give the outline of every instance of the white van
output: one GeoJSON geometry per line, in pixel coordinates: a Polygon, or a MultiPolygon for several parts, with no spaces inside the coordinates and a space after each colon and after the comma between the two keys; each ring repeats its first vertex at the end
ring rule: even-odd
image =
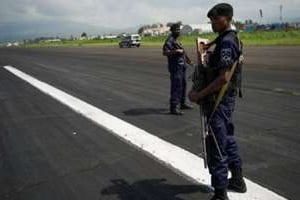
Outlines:
{"type": "Polygon", "coordinates": [[[130,35],[123,37],[121,43],[120,41],[119,46],[120,48],[127,47],[129,48],[134,46],[136,47],[140,47],[141,43],[141,36],[138,34],[133,34],[131,35],[130,35]]]}

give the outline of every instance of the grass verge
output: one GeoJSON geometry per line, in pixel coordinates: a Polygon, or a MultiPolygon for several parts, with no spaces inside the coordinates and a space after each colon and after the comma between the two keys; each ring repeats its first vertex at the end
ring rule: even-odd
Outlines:
{"type": "MultiPolygon", "coordinates": [[[[296,45],[300,45],[300,30],[289,30],[287,31],[257,31],[248,33],[244,32],[238,33],[245,46],[271,46],[296,45]]],[[[59,42],[41,42],[26,44],[25,47],[86,47],[109,47],[118,46],[119,39],[106,39],[102,40],[63,40],[59,42]]],[[[151,47],[161,47],[168,36],[160,36],[156,37],[142,37],[142,46],[151,47]]],[[[196,37],[207,38],[213,40],[217,35],[213,33],[209,33],[207,34],[196,35],[182,36],[180,39],[184,46],[188,47],[190,46],[194,46],[196,37]]]]}

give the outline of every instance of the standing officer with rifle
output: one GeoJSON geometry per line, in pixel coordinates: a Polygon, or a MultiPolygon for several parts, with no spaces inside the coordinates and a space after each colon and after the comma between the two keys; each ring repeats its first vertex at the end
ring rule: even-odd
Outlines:
{"type": "Polygon", "coordinates": [[[175,23],[170,27],[171,35],[167,39],[163,47],[163,55],[168,57],[168,68],[170,75],[171,82],[170,113],[178,116],[183,114],[182,109],[192,109],[192,107],[186,103],[186,88],[187,84],[186,77],[186,65],[191,64],[191,60],[190,60],[182,46],[178,40],[178,38],[180,35],[180,23],[175,23]]]}
{"type": "MultiPolygon", "coordinates": [[[[241,65],[242,47],[235,31],[231,30],[231,22],[233,15],[233,9],[231,5],[225,3],[221,3],[213,7],[207,14],[211,21],[213,31],[219,34],[217,38],[212,42],[206,45],[202,45],[204,50],[208,50],[212,45],[216,46],[207,59],[207,65],[201,62],[202,59],[201,52],[198,53],[200,64],[194,74],[193,87],[189,94],[190,100],[200,105],[202,109],[202,117],[207,134],[204,144],[207,151],[207,162],[211,176],[211,183],[215,190],[212,200],[228,200],[227,189],[242,193],[246,192],[246,185],[243,178],[242,171],[242,162],[238,152],[237,144],[234,135],[234,127],[232,119],[237,94],[241,95],[240,87],[241,85],[241,65]],[[232,172],[232,176],[228,181],[228,170],[232,172]]],[[[206,155],[204,157],[206,161],[206,155]]]]}

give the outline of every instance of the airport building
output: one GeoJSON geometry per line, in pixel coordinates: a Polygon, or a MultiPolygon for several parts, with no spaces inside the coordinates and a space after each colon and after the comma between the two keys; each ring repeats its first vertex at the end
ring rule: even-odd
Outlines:
{"type": "MultiPolygon", "coordinates": [[[[211,25],[212,24],[206,23],[204,24],[191,24],[183,25],[181,29],[181,33],[185,35],[196,34],[209,33],[213,32],[211,25]]],[[[236,28],[233,24],[232,27],[232,29],[236,30],[236,28]]]]}
{"type": "Polygon", "coordinates": [[[143,36],[154,36],[165,35],[169,33],[169,30],[170,28],[166,26],[162,26],[162,27],[149,28],[142,30],[144,31],[140,34],[143,36]]]}
{"type": "Polygon", "coordinates": [[[209,23],[205,24],[191,24],[183,25],[183,26],[181,30],[182,34],[186,35],[195,34],[207,33],[212,32],[211,24],[207,24],[209,23]]]}

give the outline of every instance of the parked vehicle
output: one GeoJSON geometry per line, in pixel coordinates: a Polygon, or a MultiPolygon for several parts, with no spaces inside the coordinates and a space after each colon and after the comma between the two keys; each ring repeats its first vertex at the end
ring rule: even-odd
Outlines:
{"type": "Polygon", "coordinates": [[[141,43],[141,36],[138,34],[131,34],[133,35],[129,35],[122,38],[121,42],[119,42],[119,47],[121,48],[125,47],[129,48],[134,47],[140,47],[141,43]]]}

